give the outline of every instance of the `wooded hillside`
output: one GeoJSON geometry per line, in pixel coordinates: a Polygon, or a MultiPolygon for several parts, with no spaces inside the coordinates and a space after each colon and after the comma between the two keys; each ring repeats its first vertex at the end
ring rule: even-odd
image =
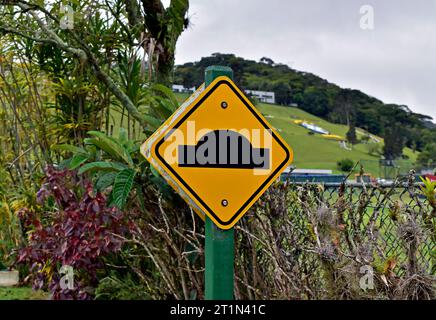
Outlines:
{"type": "Polygon", "coordinates": [[[290,106],[294,104],[305,111],[332,122],[349,125],[352,131],[354,126],[362,128],[385,139],[385,146],[383,152],[385,159],[397,159],[403,156],[403,150],[405,146],[418,151],[424,151],[418,159],[419,165],[426,166],[436,158],[436,129],[431,117],[413,112],[406,105],[387,104],[358,90],[342,88],[311,73],[297,71],[283,64],[277,63],[268,58],[263,58],[258,62],[238,57],[232,54],[215,53],[198,61],[177,66],[175,70],[175,83],[182,84],[186,87],[199,86],[203,80],[205,68],[210,65],[223,65],[230,66],[234,71],[236,81],[242,88],[275,92],[276,102],[281,105],[290,106]]]}

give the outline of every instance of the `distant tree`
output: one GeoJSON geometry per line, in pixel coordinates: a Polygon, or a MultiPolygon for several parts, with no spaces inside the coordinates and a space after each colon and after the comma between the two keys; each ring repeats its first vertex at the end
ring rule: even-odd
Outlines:
{"type": "Polygon", "coordinates": [[[380,135],[383,129],[383,125],[381,121],[379,111],[383,106],[382,104],[377,104],[373,105],[365,105],[360,107],[356,112],[356,122],[357,126],[363,128],[369,132],[376,135],[380,135]]]}
{"type": "Polygon", "coordinates": [[[184,68],[182,67],[176,67],[178,76],[174,78],[174,83],[178,84],[182,84],[185,88],[191,88],[195,86],[197,86],[196,75],[194,72],[190,72],[184,68]],[[181,70],[177,70],[179,69],[181,69],[181,70]]]}
{"type": "Polygon", "coordinates": [[[354,164],[353,160],[349,159],[348,157],[337,162],[337,166],[339,170],[344,172],[348,172],[352,170],[354,166],[354,164]]]}
{"type": "Polygon", "coordinates": [[[274,65],[274,61],[271,59],[267,57],[262,57],[260,60],[260,62],[270,65],[274,65]]]}
{"type": "Polygon", "coordinates": [[[423,151],[418,155],[417,160],[418,165],[422,166],[423,167],[436,167],[436,142],[432,142],[434,143],[427,144],[423,151]]]}
{"type": "Polygon", "coordinates": [[[291,88],[287,82],[283,81],[278,81],[278,82],[274,84],[273,89],[272,89],[275,93],[276,102],[281,105],[288,105],[290,104],[292,100],[291,93],[291,88]]]}
{"type": "Polygon", "coordinates": [[[397,131],[394,126],[392,127],[385,128],[383,153],[386,160],[394,160],[401,157],[405,143],[405,137],[400,134],[398,129],[397,131]]]}
{"type": "Polygon", "coordinates": [[[342,89],[336,97],[334,103],[333,113],[337,116],[340,123],[343,123],[350,127],[350,122],[354,122],[355,114],[355,110],[353,106],[352,97],[353,91],[350,89],[342,89]]]}
{"type": "Polygon", "coordinates": [[[347,141],[353,145],[357,144],[358,142],[357,136],[356,134],[356,130],[354,122],[355,121],[351,121],[350,123],[348,132],[346,134],[347,141]]]}
{"type": "Polygon", "coordinates": [[[322,117],[328,115],[328,105],[329,103],[325,92],[314,86],[310,86],[304,90],[303,96],[303,100],[301,106],[304,110],[318,116],[322,117]]]}
{"type": "Polygon", "coordinates": [[[383,131],[384,143],[383,153],[386,160],[394,160],[401,157],[408,138],[410,121],[409,114],[400,106],[393,104],[383,105],[383,107],[381,110],[381,119],[383,123],[384,129],[383,131]]]}

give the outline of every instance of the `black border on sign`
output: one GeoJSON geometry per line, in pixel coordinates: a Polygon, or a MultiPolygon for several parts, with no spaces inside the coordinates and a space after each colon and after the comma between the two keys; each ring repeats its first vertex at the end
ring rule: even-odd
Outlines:
{"type": "Polygon", "coordinates": [[[155,153],[160,160],[177,178],[185,187],[208,211],[215,219],[225,226],[230,225],[247,206],[253,198],[257,196],[261,189],[271,181],[272,179],[288,161],[290,157],[289,151],[275,133],[253,109],[228,80],[223,79],[217,82],[194,106],[194,107],[181,118],[172,129],[178,128],[194,111],[198,109],[201,105],[220,85],[225,84],[229,86],[232,90],[250,111],[264,127],[266,129],[271,131],[273,137],[277,142],[286,152],[286,158],[266,180],[262,184],[231,218],[227,221],[222,221],[209,207],[196,193],[180,176],[164,159],[159,153],[159,149],[167,137],[168,137],[173,133],[171,132],[164,136],[155,146],[155,153]]]}

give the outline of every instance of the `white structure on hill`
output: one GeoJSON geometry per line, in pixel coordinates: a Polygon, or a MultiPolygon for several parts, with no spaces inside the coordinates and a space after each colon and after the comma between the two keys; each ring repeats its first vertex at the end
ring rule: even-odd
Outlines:
{"type": "Polygon", "coordinates": [[[194,93],[196,89],[195,87],[190,88],[186,88],[182,85],[177,84],[173,84],[172,87],[172,91],[176,93],[194,93]]]}
{"type": "Polygon", "coordinates": [[[301,125],[302,126],[307,129],[310,130],[315,133],[322,134],[328,134],[330,133],[326,130],[320,127],[313,124],[308,123],[304,122],[302,122],[301,125]]]}
{"type": "Polygon", "coordinates": [[[275,94],[274,92],[270,92],[253,90],[244,90],[247,95],[255,97],[260,101],[266,103],[275,104],[275,94]]]}
{"type": "MultiPolygon", "coordinates": [[[[291,172],[294,174],[305,175],[329,175],[333,174],[333,171],[332,170],[324,169],[295,169],[291,172]]],[[[291,167],[287,167],[283,172],[284,174],[289,173],[292,168],[291,167]]]]}

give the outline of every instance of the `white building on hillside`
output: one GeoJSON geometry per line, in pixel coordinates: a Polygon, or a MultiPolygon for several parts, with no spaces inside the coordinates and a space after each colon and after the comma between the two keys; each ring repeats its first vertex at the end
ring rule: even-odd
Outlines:
{"type": "Polygon", "coordinates": [[[275,93],[273,92],[269,92],[253,90],[244,90],[247,95],[255,97],[260,101],[266,103],[274,104],[275,102],[275,93]]]}
{"type": "Polygon", "coordinates": [[[191,93],[195,92],[196,88],[194,87],[190,88],[186,88],[182,85],[177,84],[173,84],[172,87],[172,91],[176,93],[191,93]]]}
{"type": "MultiPolygon", "coordinates": [[[[333,174],[333,171],[332,170],[324,169],[295,169],[291,172],[294,174],[305,175],[329,175],[333,174]]],[[[283,172],[285,174],[290,172],[292,168],[291,167],[287,167],[283,172]]]]}

